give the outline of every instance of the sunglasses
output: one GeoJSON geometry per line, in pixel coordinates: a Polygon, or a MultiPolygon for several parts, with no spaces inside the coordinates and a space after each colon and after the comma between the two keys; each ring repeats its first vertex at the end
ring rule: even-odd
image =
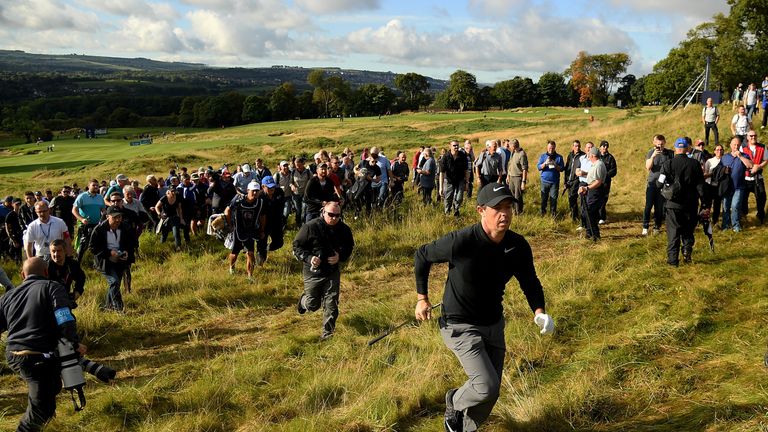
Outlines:
{"type": "Polygon", "coordinates": [[[338,218],[342,215],[339,213],[332,213],[328,212],[325,214],[331,218],[338,218]]]}
{"type": "Polygon", "coordinates": [[[122,202],[124,200],[122,199],[112,199],[109,201],[114,203],[118,202],[122,202]]]}

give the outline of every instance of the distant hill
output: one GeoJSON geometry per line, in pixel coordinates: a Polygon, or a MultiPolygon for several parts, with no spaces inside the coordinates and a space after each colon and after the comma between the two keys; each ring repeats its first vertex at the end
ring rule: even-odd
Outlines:
{"type": "MultiPolygon", "coordinates": [[[[220,68],[198,63],[166,62],[142,58],[105,57],[73,54],[65,55],[33,54],[22,51],[0,50],[0,73],[22,74],[61,74],[67,76],[91,76],[103,78],[113,76],[124,78],[139,76],[145,79],[151,75],[193,78],[199,80],[215,82],[219,84],[226,83],[226,87],[272,88],[284,82],[293,82],[300,88],[308,88],[306,81],[307,76],[312,69],[287,66],[276,66],[261,68],[220,68]]],[[[364,84],[383,84],[394,89],[395,73],[344,69],[329,67],[324,69],[330,74],[339,74],[354,87],[364,84]]],[[[447,86],[448,82],[427,77],[430,84],[430,91],[434,92],[442,90],[447,86]]]]}

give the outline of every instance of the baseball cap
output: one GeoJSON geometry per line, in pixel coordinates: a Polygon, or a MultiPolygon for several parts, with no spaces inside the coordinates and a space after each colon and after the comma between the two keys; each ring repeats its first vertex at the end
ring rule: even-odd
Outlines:
{"type": "Polygon", "coordinates": [[[273,188],[276,187],[276,184],[273,177],[271,176],[266,176],[262,179],[261,183],[264,187],[265,186],[269,188],[273,188]]]}
{"type": "Polygon", "coordinates": [[[604,140],[603,139],[600,143],[599,147],[604,147],[608,148],[609,146],[609,145],[608,141],[604,140]]]}
{"type": "Polygon", "coordinates": [[[9,195],[4,198],[3,202],[10,203],[13,201],[13,197],[9,195]]]}
{"type": "Polygon", "coordinates": [[[289,162],[285,160],[281,160],[283,161],[280,161],[279,166],[288,166],[289,164],[289,162]]]}
{"type": "Polygon", "coordinates": [[[106,215],[109,216],[113,216],[118,215],[122,216],[124,214],[123,213],[118,207],[114,206],[109,206],[106,211],[106,215]]]}
{"type": "Polygon", "coordinates": [[[252,170],[251,166],[247,163],[242,165],[242,171],[246,173],[250,173],[252,170]]]}
{"type": "Polygon", "coordinates": [[[260,186],[258,182],[254,181],[253,181],[248,184],[247,189],[248,191],[255,190],[260,190],[260,186]]]}
{"type": "Polygon", "coordinates": [[[675,142],[674,147],[679,149],[686,148],[688,147],[688,143],[686,139],[681,137],[682,138],[678,138],[675,142]]]}
{"type": "Polygon", "coordinates": [[[223,176],[231,176],[231,173],[228,171],[230,170],[224,169],[221,174],[223,176]]]}
{"type": "Polygon", "coordinates": [[[697,146],[701,144],[705,144],[705,142],[703,140],[699,139],[697,139],[695,145],[697,146]]]}
{"type": "Polygon", "coordinates": [[[493,207],[505,200],[510,199],[515,202],[517,202],[517,200],[512,194],[508,186],[498,183],[490,183],[483,187],[478,194],[477,201],[478,205],[493,207]]]}
{"type": "Polygon", "coordinates": [[[20,198],[13,198],[13,203],[17,203],[21,204],[22,203],[22,199],[20,198]]]}

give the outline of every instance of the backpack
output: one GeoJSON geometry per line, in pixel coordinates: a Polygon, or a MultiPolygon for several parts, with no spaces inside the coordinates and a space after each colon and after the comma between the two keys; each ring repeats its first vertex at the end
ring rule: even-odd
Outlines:
{"type": "MultiPolygon", "coordinates": [[[[681,200],[682,196],[682,186],[676,176],[673,180],[668,175],[662,185],[661,194],[667,201],[673,201],[677,202],[681,200]]],[[[664,165],[668,164],[667,166],[671,165],[670,161],[666,161],[664,165]]],[[[665,171],[671,171],[671,169],[666,169],[665,171]]]]}

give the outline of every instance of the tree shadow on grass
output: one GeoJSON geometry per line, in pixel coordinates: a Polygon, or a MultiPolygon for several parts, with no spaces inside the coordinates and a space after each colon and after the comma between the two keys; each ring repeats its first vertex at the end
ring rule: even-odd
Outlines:
{"type": "Polygon", "coordinates": [[[82,168],[88,165],[94,165],[103,162],[103,160],[82,160],[78,161],[56,162],[6,166],[0,166],[0,174],[7,174],[28,173],[33,171],[46,170],[71,169],[72,168],[82,168]]]}

